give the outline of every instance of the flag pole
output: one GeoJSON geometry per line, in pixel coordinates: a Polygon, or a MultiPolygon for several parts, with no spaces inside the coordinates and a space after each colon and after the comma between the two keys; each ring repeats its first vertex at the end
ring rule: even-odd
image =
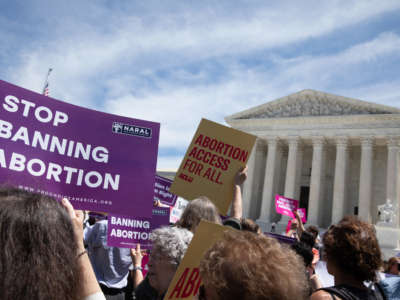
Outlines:
{"type": "Polygon", "coordinates": [[[48,96],[49,94],[49,81],[48,81],[50,73],[51,73],[53,69],[51,68],[49,68],[45,81],[44,86],[42,92],[43,95],[48,96]]]}

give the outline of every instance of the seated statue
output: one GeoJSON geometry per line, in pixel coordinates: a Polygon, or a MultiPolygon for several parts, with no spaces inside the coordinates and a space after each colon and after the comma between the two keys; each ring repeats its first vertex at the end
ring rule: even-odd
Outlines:
{"type": "Polygon", "coordinates": [[[396,216],[396,205],[393,205],[390,199],[387,199],[386,203],[378,206],[378,210],[380,219],[381,222],[386,223],[394,223],[394,220],[396,216]]]}

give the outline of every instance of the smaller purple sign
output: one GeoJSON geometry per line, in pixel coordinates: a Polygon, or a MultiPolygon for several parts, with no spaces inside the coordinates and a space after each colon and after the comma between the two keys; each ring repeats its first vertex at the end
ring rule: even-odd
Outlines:
{"type": "Polygon", "coordinates": [[[156,175],[155,178],[154,199],[156,201],[160,200],[161,203],[166,205],[173,206],[174,206],[177,198],[177,195],[170,193],[169,190],[172,183],[172,181],[166,178],[156,175]]]}
{"type": "Polygon", "coordinates": [[[140,218],[142,217],[134,218],[117,215],[108,215],[108,226],[107,245],[112,247],[127,248],[135,248],[138,243],[140,243],[141,249],[151,249],[151,244],[150,237],[153,230],[162,226],[169,226],[169,218],[170,208],[153,208],[152,213],[152,218],[140,218]]]}
{"type": "Polygon", "coordinates": [[[266,234],[268,236],[276,239],[281,243],[289,244],[290,245],[296,242],[297,240],[294,238],[293,238],[286,236],[274,233],[268,232],[267,232],[263,234],[266,234]]]}

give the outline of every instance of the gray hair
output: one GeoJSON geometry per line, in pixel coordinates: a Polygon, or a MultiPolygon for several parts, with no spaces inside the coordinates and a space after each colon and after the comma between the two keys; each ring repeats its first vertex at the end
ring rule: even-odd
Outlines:
{"type": "Polygon", "coordinates": [[[178,266],[182,259],[190,243],[193,236],[193,233],[186,229],[175,227],[169,227],[165,226],[154,230],[151,235],[151,240],[153,245],[151,252],[152,257],[162,258],[168,260],[170,264],[178,266]]]}

